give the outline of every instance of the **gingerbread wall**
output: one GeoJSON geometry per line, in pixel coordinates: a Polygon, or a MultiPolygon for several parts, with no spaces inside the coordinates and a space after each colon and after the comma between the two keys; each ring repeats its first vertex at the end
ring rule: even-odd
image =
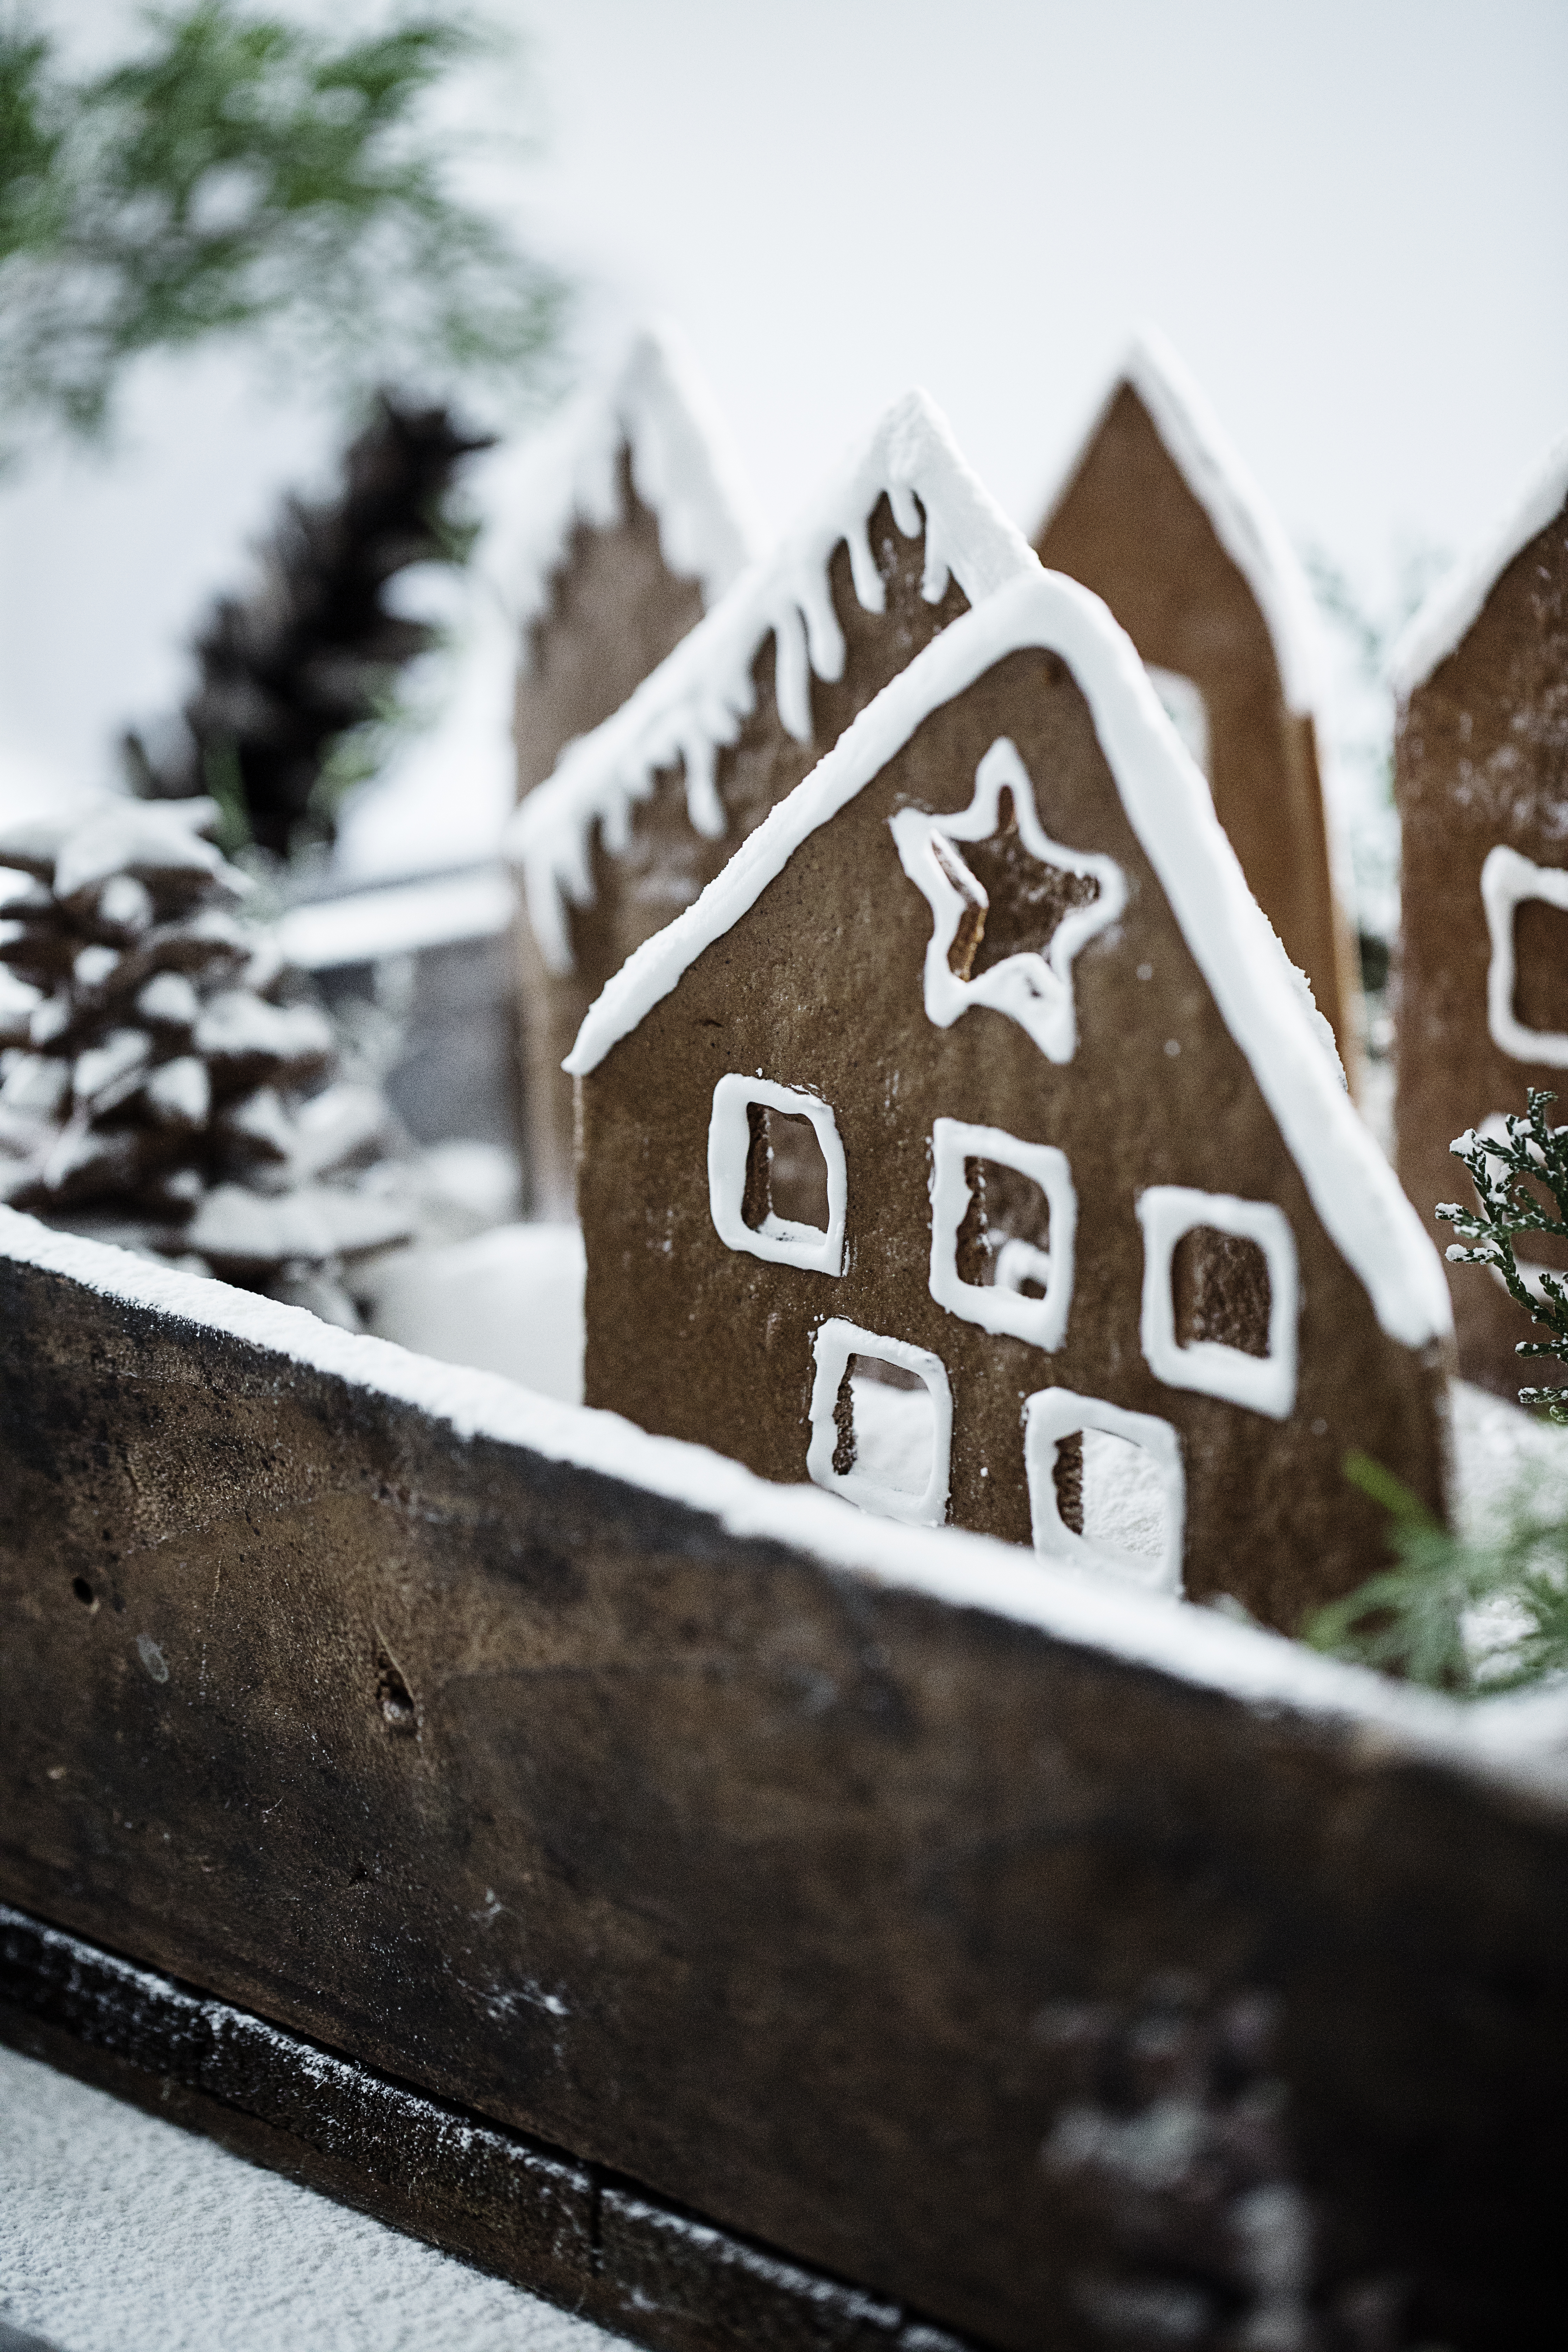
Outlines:
{"type": "MultiPolygon", "coordinates": [[[[1495,1113],[1523,1112],[1531,1085],[1557,1093],[1556,1120],[1568,1117],[1568,1066],[1503,1049],[1493,1035],[1488,1010],[1492,943],[1481,891],[1482,866],[1499,845],[1568,878],[1568,505],[1507,564],[1460,644],[1411,693],[1399,719],[1395,779],[1403,827],[1402,934],[1398,1006],[1397,1165],[1401,1181],[1426,1221],[1439,1201],[1472,1198],[1467,1177],[1447,1149],[1453,1138],[1495,1113]]],[[[1516,1342],[1540,1335],[1487,1270],[1449,1266],[1460,1366],[1464,1375],[1507,1397],[1550,1370],[1515,1357],[1516,1342]]],[[[1512,926],[1518,971],[1511,1010],[1525,1028],[1568,1036],[1568,916],[1537,899],[1523,899],[1512,926]]],[[[1568,1267],[1563,1249],[1528,1237],[1519,1244],[1520,1259],[1568,1267]]]]}
{"type": "Polygon", "coordinates": [[[1359,1050],[1359,985],[1351,941],[1334,898],[1313,719],[1288,707],[1267,623],[1251,588],[1170,453],[1135,388],[1121,383],[1068,486],[1035,539],[1042,562],[1088,585],[1107,603],[1147,664],[1178,673],[1198,687],[1207,709],[1214,803],[1255,894],[1291,957],[1307,974],[1353,1078],[1359,1050]]]}
{"type": "Polygon", "coordinates": [[[1355,1585],[1380,1559],[1382,1515],[1346,1484],[1341,1465],[1352,1446],[1373,1454],[1436,1506],[1442,1495],[1442,1349],[1419,1358],[1384,1335],[1363,1288],[1327,1235],[1247,1064],[1226,1026],[1127,818],[1079,685],[1053,654],[1014,652],[930,716],[872,782],[801,845],[751,908],[580,1082],[584,1141],[578,1192],[588,1250],[586,1399],[659,1432],[708,1444],[780,1481],[805,1477],[814,1328],[831,1315],[934,1351],[946,1366],[954,1398],[951,1521],[1024,1543],[1031,1538],[1020,1421],[1025,1397],[1053,1385],[1164,1418],[1181,1433],[1187,1487],[1185,1588],[1193,1599],[1230,1591],[1266,1622],[1294,1629],[1310,1605],[1355,1585]],[[941,1030],[926,1018],[921,985],[931,910],[900,867],[889,820],[904,804],[952,814],[970,805],[977,764],[1001,734],[1014,739],[1033,781],[1039,820],[1058,842],[1113,856],[1130,886],[1125,913],[1076,957],[1077,1053],[1053,1065],[1013,1018],[979,1007],[941,1030]],[[1142,1253],[1134,1197],[1159,1181],[1279,1202],[1294,1228],[1303,1292],[1298,1395],[1284,1422],[1158,1382],[1139,1346],[1142,1253]],[[1065,1343],[1052,1353],[948,1314],[929,1292],[931,1132],[939,1115],[995,1127],[1067,1152],[1079,1202],[1075,1286],[1065,1343]],[[812,1090],[833,1106],[848,1167],[846,1270],[838,1279],[731,1251],[717,1236],[710,1209],[706,1149],[714,1085],[731,1070],[812,1090]]]}
{"type": "MultiPolygon", "coordinates": [[[[700,583],[674,573],[664,562],[657,517],[636,495],[628,450],[623,446],[618,460],[621,520],[608,530],[579,520],[572,530],[564,558],[551,576],[549,604],[527,629],[527,656],[520,669],[513,712],[520,800],[550,774],[565,743],[589,732],[613,713],[702,617],[700,583]]],[[[584,989],[580,973],[555,975],[546,971],[525,918],[516,927],[523,1043],[525,1112],[531,1194],[535,1208],[569,1215],[572,1198],[573,1105],[571,1083],[559,1069],[594,992],[584,989]]]]}

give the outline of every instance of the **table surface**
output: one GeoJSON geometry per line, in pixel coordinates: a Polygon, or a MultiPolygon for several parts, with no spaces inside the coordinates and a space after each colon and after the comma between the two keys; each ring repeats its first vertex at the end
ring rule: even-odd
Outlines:
{"type": "Polygon", "coordinates": [[[34,2061],[0,2047],[0,2352],[633,2352],[626,2341],[495,2279],[34,2061]]]}

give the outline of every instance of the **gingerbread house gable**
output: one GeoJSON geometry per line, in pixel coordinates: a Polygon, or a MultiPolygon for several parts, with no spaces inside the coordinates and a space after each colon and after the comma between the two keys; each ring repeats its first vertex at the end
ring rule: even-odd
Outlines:
{"type": "MultiPolygon", "coordinates": [[[[752,570],[602,729],[568,750],[554,775],[517,813],[509,847],[524,880],[531,951],[543,967],[528,993],[548,1009],[557,1067],[595,997],[635,949],[696,898],[745,836],[799,782],[859,710],[942,626],[1004,582],[1037,568],[1029,549],[964,464],[938,410],[918,391],[899,403],[773,556],[752,570]]],[[[547,1201],[569,1210],[571,1126],[566,1098],[549,1097],[557,1107],[547,1201]]]]}
{"type": "Polygon", "coordinates": [[[666,323],[638,331],[611,377],[574,401],[555,423],[523,446],[486,566],[517,632],[520,656],[515,716],[520,798],[552,772],[563,746],[606,719],[721,596],[764,544],[765,532],[722,421],[682,337],[666,323]]]}
{"type": "Polygon", "coordinates": [[[1042,562],[1092,588],[1128,630],[1183,738],[1209,778],[1217,811],[1252,888],[1295,962],[1304,971],[1353,1071],[1360,989],[1334,884],[1338,852],[1322,787],[1321,658],[1310,592],[1281,526],[1191,377],[1163,340],[1147,331],[1137,339],[1050,500],[1035,542],[1042,562]]]}
{"type": "Polygon", "coordinates": [[[1228,1591],[1276,1625],[1360,1580],[1379,1558],[1380,1517],[1343,1479],[1344,1454],[1361,1446],[1439,1506],[1447,1295],[1436,1253],[1346,1097],[1321,1021],[1259,908],[1131,646],[1098,600],[1069,581],[1036,572],[961,618],[892,681],[687,912],[636,954],[592,1008],[569,1062],[581,1085],[579,1196],[588,1257],[586,1396],[655,1431],[709,1443],[773,1479],[813,1481],[890,1517],[971,1527],[1195,1597],[1228,1591]]]}
{"type": "MultiPolygon", "coordinates": [[[[1422,1216],[1469,1188],[1447,1148],[1458,1135],[1523,1108],[1532,1086],[1567,1097],[1568,1042],[1568,437],[1556,445],[1499,528],[1432,593],[1394,650],[1389,671],[1400,704],[1394,762],[1403,835],[1397,1151],[1400,1178],[1422,1216]]],[[[1527,1317],[1487,1271],[1460,1265],[1450,1269],[1461,1370],[1499,1393],[1513,1394],[1530,1370],[1514,1356],[1517,1342],[1536,1336],[1527,1317]]],[[[1531,1245],[1525,1276],[1568,1267],[1568,1255],[1549,1240],[1531,1245]]]]}

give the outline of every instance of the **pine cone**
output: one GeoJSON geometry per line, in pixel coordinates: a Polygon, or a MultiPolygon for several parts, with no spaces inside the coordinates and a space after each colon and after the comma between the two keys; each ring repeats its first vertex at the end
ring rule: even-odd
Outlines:
{"type": "Polygon", "coordinates": [[[379,1093],[339,1076],[332,1025],[271,947],[234,912],[252,886],[203,835],[219,814],[210,800],[161,805],[126,800],[76,821],[37,820],[0,831],[0,867],[16,869],[16,885],[0,910],[0,959],[37,993],[0,1025],[0,1200],[314,1308],[336,1321],[357,1322],[343,1286],[344,1261],[409,1238],[414,1223],[383,1159],[395,1129],[379,1093]]]}
{"type": "Polygon", "coordinates": [[[409,564],[452,559],[454,532],[443,510],[459,461],[490,442],[463,434],[445,409],[414,410],[383,396],[374,421],[346,453],[344,491],[336,502],[313,506],[289,499],[273,537],[261,551],[261,579],[248,599],[220,599],[195,645],[202,677],[173,748],[159,757],[134,735],[123,746],[135,789],[148,797],[177,799],[204,793],[220,773],[237,779],[256,842],[284,857],[303,834],[330,837],[330,813],[310,807],[332,739],[374,717],[397,671],[433,643],[433,630],[387,611],[381,598],[388,580],[409,564]]]}

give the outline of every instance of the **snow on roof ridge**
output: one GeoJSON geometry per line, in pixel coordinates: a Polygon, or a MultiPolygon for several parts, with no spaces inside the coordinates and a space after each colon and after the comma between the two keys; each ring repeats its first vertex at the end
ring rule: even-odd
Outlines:
{"type": "Polygon", "coordinates": [[[1396,641],[1384,667],[1388,682],[1400,702],[1405,700],[1457,647],[1477,620],[1500,576],[1568,500],[1568,432],[1564,432],[1551,446],[1501,517],[1435,585],[1396,641]]]}
{"type": "Polygon", "coordinates": [[[1562,1790],[1568,1708],[1558,1691],[1464,1703],[1397,1684],[1200,1606],[1161,1601],[1064,1570],[1028,1549],[961,1529],[925,1530],[872,1517],[813,1486],[773,1484],[700,1445],[650,1434],[610,1412],[554,1402],[500,1376],[442,1363],[212,1279],[153,1265],[117,1247],[51,1230],[22,1213],[0,1207],[0,1256],[57,1275],[100,1296],[221,1334],[414,1408],[450,1426],[458,1436],[514,1444],[713,1516],[732,1538],[789,1544],[829,1566],[881,1584],[1033,1626],[1050,1637],[1098,1650],[1255,1705],[1294,1707],[1306,1716],[1405,1743],[1416,1752],[1562,1790]]]}
{"type": "Polygon", "coordinates": [[[647,796],[658,771],[682,761],[690,822],[707,838],[721,838],[727,823],[714,778],[718,750],[732,742],[753,706],[752,664],[770,633],[776,639],[776,701],[782,723],[798,742],[811,740],[810,674],[832,680],[841,676],[846,651],[832,602],[827,567],[839,542],[847,542],[856,595],[866,611],[881,612],[886,590],[869,541],[868,520],[880,497],[888,495],[897,528],[908,538],[927,531],[922,594],[937,603],[952,576],[973,605],[1011,577],[1038,570],[1037,559],[963,458],[943,414],[918,387],[895,403],[795,527],[769,555],[756,562],[614,716],[564,751],[553,774],[523,802],[508,832],[506,853],[521,867],[530,917],[547,965],[560,973],[573,969],[567,904],[592,904],[591,841],[597,823],[612,853],[626,845],[633,804],[647,796]]]}
{"type": "Polygon", "coordinates": [[[951,625],[881,691],[811,772],[747,839],[696,902],[632,955],[589,1010],[564,1068],[587,1074],[674,988],[687,967],[748,910],[801,844],[879,774],[925,719],[1014,649],[1038,644],[1062,656],[1086,695],[1125,810],[1175,913],[1188,945],[1299,1168],[1320,1220],[1368,1293],[1384,1330],[1415,1348],[1452,1328],[1448,1289],[1435,1246],[1343,1090],[1281,943],[1252,896],[1203,780],[1157,700],[1132,644],[1100,599],[1076,583],[1037,568],[951,625]]]}
{"type": "Polygon", "coordinates": [[[1047,522],[1060,505],[1122,383],[1131,386],[1148,413],[1163,444],[1250,589],[1265,620],[1288,709],[1317,719],[1323,696],[1324,664],[1315,604],[1300,561],[1262,488],[1232,442],[1204,391],[1163,333],[1147,322],[1138,330],[1045,506],[1047,522]]]}
{"type": "Polygon", "coordinates": [[[483,568],[521,630],[547,605],[551,575],[563,558],[572,530],[578,521],[608,530],[622,520],[618,457],[627,448],[635,490],[658,520],[661,551],[671,572],[700,582],[705,604],[713,604],[767,541],[767,533],[729,432],[685,338],[669,320],[645,324],[632,335],[611,375],[578,395],[559,416],[523,446],[506,496],[508,513],[485,556],[483,568]]]}

